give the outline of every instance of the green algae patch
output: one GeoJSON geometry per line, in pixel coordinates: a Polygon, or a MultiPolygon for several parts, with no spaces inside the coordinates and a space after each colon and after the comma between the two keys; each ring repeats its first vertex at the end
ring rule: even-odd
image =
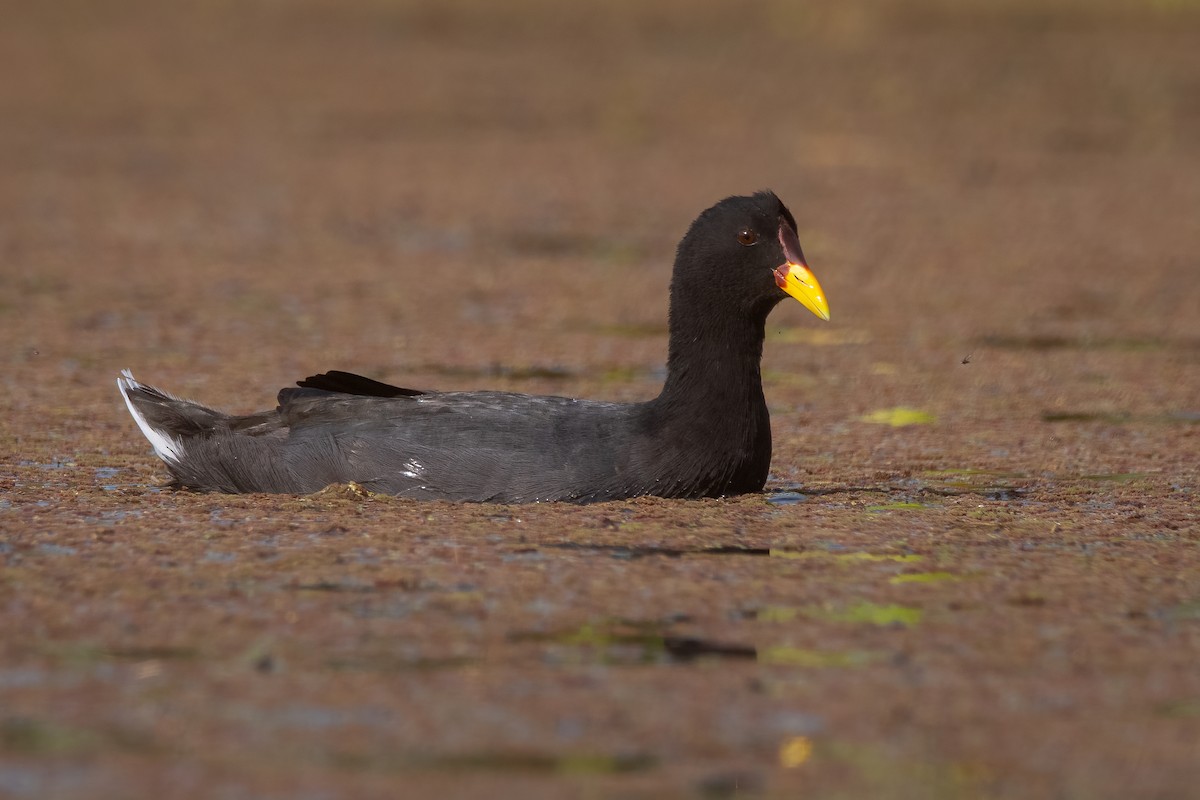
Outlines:
{"type": "Polygon", "coordinates": [[[613,620],[585,624],[577,628],[557,631],[517,631],[509,634],[508,639],[513,642],[539,643],[563,647],[579,653],[583,659],[608,665],[666,663],[686,663],[702,659],[751,659],[757,656],[757,649],[750,645],[675,634],[670,631],[670,623],[635,620],[613,620]]]}
{"type": "Polygon", "coordinates": [[[926,504],[914,502],[897,502],[893,503],[870,505],[865,508],[866,511],[875,513],[888,511],[921,509],[926,507],[926,504]]]}
{"type": "Polygon", "coordinates": [[[94,730],[80,728],[30,716],[9,716],[0,718],[0,753],[21,754],[32,756],[91,756],[107,752],[121,752],[139,755],[161,755],[164,751],[163,746],[150,735],[141,731],[120,726],[94,730]]]}
{"type": "Polygon", "coordinates": [[[900,574],[889,579],[889,583],[894,585],[909,584],[927,584],[943,582],[952,582],[960,580],[960,577],[952,573],[943,571],[933,571],[935,572],[914,573],[900,574]]]}
{"type": "Polygon", "coordinates": [[[949,469],[928,470],[921,473],[924,477],[941,481],[950,486],[967,487],[974,488],[986,486],[1009,486],[1011,481],[1030,478],[1027,473],[1012,471],[977,468],[947,468],[949,469]]]}
{"type": "Polygon", "coordinates": [[[912,796],[905,790],[911,786],[920,787],[920,797],[936,800],[949,800],[953,798],[990,796],[985,789],[996,779],[989,766],[973,761],[931,761],[920,758],[897,757],[890,749],[869,744],[832,741],[823,742],[818,754],[826,763],[837,764],[854,771],[857,791],[844,796],[893,798],[912,796]],[[898,793],[895,787],[905,787],[898,793]]]}
{"type": "Polygon", "coordinates": [[[772,548],[769,553],[769,557],[790,560],[813,560],[822,559],[845,563],[872,562],[887,562],[910,563],[920,561],[924,556],[913,554],[878,554],[866,552],[832,553],[827,551],[807,550],[801,551],[778,549],[772,548]]]}
{"type": "Polygon", "coordinates": [[[1200,717],[1200,697],[1177,700],[1161,704],[1155,708],[1155,713],[1166,718],[1179,719],[1200,717]]]}
{"type": "Polygon", "coordinates": [[[90,642],[51,643],[41,649],[44,655],[63,665],[72,666],[87,666],[100,663],[116,661],[192,661],[201,659],[202,654],[199,648],[187,646],[182,647],[152,644],[111,647],[90,642]]]}
{"type": "Polygon", "coordinates": [[[936,422],[936,416],[930,412],[910,407],[901,406],[888,409],[880,409],[869,413],[859,418],[863,422],[887,425],[894,427],[902,427],[921,424],[931,424],[936,422]]]}
{"type": "Polygon", "coordinates": [[[10,717],[0,721],[0,748],[11,753],[20,753],[42,755],[61,754],[76,754],[99,749],[102,743],[99,737],[92,732],[71,728],[29,717],[10,717]]]}
{"type": "Polygon", "coordinates": [[[1167,617],[1172,620],[1178,621],[1183,620],[1200,620],[1200,599],[1194,599],[1175,606],[1167,610],[1167,617]]]}
{"type": "Polygon", "coordinates": [[[1118,483],[1130,483],[1145,478],[1147,474],[1143,473],[1131,472],[1133,473],[1122,473],[1100,474],[1082,475],[1080,479],[1092,481],[1118,483]]]}
{"type": "Polygon", "coordinates": [[[881,605],[867,602],[863,602],[841,609],[822,609],[813,616],[833,621],[869,624],[883,626],[898,624],[908,626],[919,623],[923,615],[922,609],[892,604],[881,605]]]}
{"type": "Polygon", "coordinates": [[[786,623],[800,617],[818,620],[878,625],[883,626],[898,624],[909,626],[917,624],[921,620],[923,613],[921,609],[892,604],[884,605],[867,602],[862,602],[842,607],[828,606],[824,605],[796,607],[782,606],[765,606],[757,611],[756,618],[759,622],[776,623],[786,623]]]}
{"type": "Polygon", "coordinates": [[[759,663],[767,665],[815,668],[838,667],[845,668],[863,666],[879,659],[879,654],[866,651],[826,651],[782,645],[760,648],[757,659],[759,663]]]}

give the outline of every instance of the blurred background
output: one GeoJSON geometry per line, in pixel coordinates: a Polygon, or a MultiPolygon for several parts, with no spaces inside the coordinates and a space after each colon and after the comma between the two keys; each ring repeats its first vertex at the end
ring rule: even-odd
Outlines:
{"type": "MultiPolygon", "coordinates": [[[[66,0],[53,3],[4,3],[0,45],[0,282],[12,381],[32,352],[90,383],[124,365],[188,391],[246,370],[263,389],[330,367],[362,369],[396,380],[424,365],[653,364],[665,351],[665,291],[674,246],[691,218],[720,197],[773,187],[797,215],[806,252],[832,299],[834,321],[821,335],[963,354],[979,345],[1174,340],[1198,336],[1200,205],[1200,7],[1186,0],[784,2],[419,2],[396,0],[173,3],[66,0]]],[[[780,327],[810,324],[799,308],[777,315],[780,327]]]]}
{"type": "MultiPolygon", "coordinates": [[[[173,797],[395,796],[397,773],[468,770],[489,793],[496,776],[616,773],[613,796],[671,796],[736,797],[743,786],[785,786],[772,796],[794,797],[814,786],[852,797],[1186,797],[1196,787],[1196,502],[1200,356],[1200,3],[1195,0],[435,0],[0,0],[0,609],[11,632],[1,643],[0,794],[63,796],[127,796],[132,775],[173,797]],[[164,475],[115,392],[117,371],[232,411],[270,408],[277,389],[318,371],[344,369],[415,388],[498,388],[634,401],[658,392],[666,353],[666,295],[675,245],[692,219],[719,198],[771,187],[795,213],[804,249],[832,304],[829,324],[786,302],[769,319],[763,375],[774,427],[774,500],[495,509],[312,498],[216,497],[158,492],[164,475]],[[671,660],[660,629],[736,645],[720,664],[671,660]],[[603,660],[633,638],[649,648],[633,665],[603,660]],[[587,539],[628,550],[580,552],[587,539]],[[671,558],[637,558],[659,542],[671,558]],[[607,619],[636,621],[607,635],[607,619]]],[[[564,797],[559,784],[506,795],[564,797]]]]}

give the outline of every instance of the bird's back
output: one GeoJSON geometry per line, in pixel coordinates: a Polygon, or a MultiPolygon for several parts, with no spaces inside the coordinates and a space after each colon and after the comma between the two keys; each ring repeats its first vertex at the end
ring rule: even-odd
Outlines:
{"type": "Polygon", "coordinates": [[[281,406],[290,423],[285,459],[304,458],[308,452],[336,450],[345,462],[346,476],[369,489],[402,496],[481,501],[515,502],[591,499],[579,496],[580,486],[620,493],[620,478],[636,448],[633,442],[637,405],[493,392],[451,392],[400,398],[353,398],[347,413],[330,416],[323,407],[330,399],[308,398],[297,401],[313,410],[281,406]]]}
{"type": "Polygon", "coordinates": [[[409,497],[466,501],[526,502],[542,500],[595,500],[646,493],[642,478],[630,461],[646,448],[640,446],[638,417],[645,404],[624,404],[497,392],[416,393],[394,397],[360,396],[307,388],[282,390],[277,409],[246,416],[226,415],[125,378],[122,390],[134,415],[181,488],[233,492],[312,492],[334,483],[356,482],[369,490],[409,497]]]}

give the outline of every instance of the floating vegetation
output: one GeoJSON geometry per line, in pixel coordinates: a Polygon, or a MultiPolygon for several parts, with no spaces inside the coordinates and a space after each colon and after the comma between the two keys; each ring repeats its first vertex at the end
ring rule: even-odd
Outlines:
{"type": "Polygon", "coordinates": [[[1025,473],[979,468],[946,468],[948,469],[928,470],[921,474],[932,477],[952,477],[973,478],[977,477],[998,478],[1024,478],[1028,477],[1025,473]]]}
{"type": "Polygon", "coordinates": [[[958,496],[969,493],[977,494],[987,500],[1010,501],[1020,499],[1029,489],[1014,485],[1014,480],[1028,480],[1028,475],[1022,473],[974,468],[928,470],[922,475],[935,479],[940,479],[942,487],[923,487],[920,492],[945,496],[958,496]]]}
{"type": "Polygon", "coordinates": [[[537,642],[568,646],[592,652],[600,663],[612,664],[685,663],[704,658],[754,659],[759,654],[755,646],[721,642],[700,637],[675,635],[665,632],[671,623],[658,621],[615,620],[588,624],[570,630],[543,632],[530,631],[510,633],[508,639],[515,642],[537,642]]]}
{"type": "Polygon", "coordinates": [[[31,755],[74,756],[116,751],[144,755],[161,755],[164,749],[159,741],[142,731],[122,726],[105,727],[99,731],[66,726],[59,723],[28,716],[9,716],[0,718],[0,752],[23,753],[31,755]]]}
{"type": "Polygon", "coordinates": [[[923,613],[921,609],[893,604],[881,605],[868,602],[861,602],[842,609],[821,609],[812,615],[833,621],[871,624],[876,626],[902,625],[909,626],[916,625],[922,619],[923,613]]]}
{"type": "Polygon", "coordinates": [[[1120,483],[1127,483],[1142,479],[1146,477],[1146,473],[1113,473],[1109,474],[1101,474],[1083,475],[1079,477],[1084,480],[1120,483]]]}
{"type": "Polygon", "coordinates": [[[941,571],[934,572],[908,573],[894,576],[889,579],[889,583],[894,585],[907,584],[923,584],[943,582],[951,582],[960,580],[959,576],[949,572],[941,571]]]}
{"type": "Polygon", "coordinates": [[[922,424],[930,424],[936,421],[935,415],[924,410],[903,406],[876,410],[860,417],[860,421],[875,424],[881,424],[899,427],[922,424]]]}
{"type": "Polygon", "coordinates": [[[814,668],[831,667],[860,667],[880,658],[879,654],[866,651],[824,651],[784,645],[778,645],[759,649],[757,662],[768,665],[789,666],[814,668]]]}
{"type": "Polygon", "coordinates": [[[907,510],[920,509],[926,507],[926,504],[914,502],[894,502],[892,503],[872,505],[865,507],[866,512],[880,512],[898,510],[907,510]]]}
{"type": "Polygon", "coordinates": [[[1183,718],[1200,717],[1200,697],[1177,700],[1165,703],[1158,706],[1155,710],[1157,714],[1165,717],[1179,719],[1183,718]]]}
{"type": "Polygon", "coordinates": [[[92,732],[68,728],[30,717],[8,717],[0,720],[0,748],[6,751],[38,755],[55,754],[70,754],[95,749],[101,743],[92,732]]]}
{"type": "Polygon", "coordinates": [[[799,560],[818,559],[827,559],[845,563],[868,562],[890,562],[910,563],[919,561],[924,557],[916,554],[878,554],[866,552],[860,552],[840,553],[821,550],[808,550],[800,551],[777,549],[771,549],[769,553],[772,558],[799,560]]]}
{"type": "Polygon", "coordinates": [[[860,789],[852,796],[873,797],[897,797],[918,796],[930,798],[957,798],[990,796],[986,789],[996,778],[988,768],[977,762],[933,762],[908,756],[897,757],[893,748],[824,740],[821,752],[822,760],[827,764],[838,765],[851,770],[858,776],[860,789]],[[919,795],[894,792],[897,787],[919,787],[919,795]]]}
{"type": "Polygon", "coordinates": [[[1195,599],[1175,606],[1167,611],[1166,616],[1170,619],[1175,621],[1190,620],[1200,620],[1200,599],[1195,599]]]}
{"type": "Polygon", "coordinates": [[[883,626],[898,624],[908,626],[919,623],[923,615],[922,609],[892,604],[882,605],[865,601],[842,607],[824,605],[795,607],[781,606],[767,606],[757,610],[756,619],[761,622],[790,622],[798,617],[837,622],[862,623],[883,626]]]}
{"type": "Polygon", "coordinates": [[[602,383],[608,384],[634,382],[643,380],[647,380],[653,377],[652,373],[646,370],[632,367],[620,366],[614,366],[606,369],[599,373],[598,378],[602,383]]]}
{"type": "Polygon", "coordinates": [[[201,654],[200,650],[194,647],[182,647],[167,645],[150,645],[104,646],[81,642],[48,645],[42,650],[48,656],[66,664],[84,665],[110,661],[191,661],[199,658],[201,654]]]}

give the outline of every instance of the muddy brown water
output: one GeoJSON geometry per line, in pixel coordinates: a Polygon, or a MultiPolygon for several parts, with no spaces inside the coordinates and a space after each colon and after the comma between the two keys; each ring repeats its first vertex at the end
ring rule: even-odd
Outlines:
{"type": "Polygon", "coordinates": [[[663,3],[152,3],[6,4],[0,33],[0,621],[0,795],[15,797],[820,797],[1187,798],[1200,792],[1200,99],[1200,7],[1190,2],[663,3]],[[499,388],[633,401],[654,395],[665,355],[665,295],[673,247],[692,216],[719,197],[769,186],[795,211],[806,252],[832,301],[831,324],[785,304],[771,317],[763,369],[776,439],[768,493],[718,501],[508,507],[396,501],[337,487],[309,497],[174,494],[115,393],[117,370],[234,411],[267,407],[279,386],[333,367],[422,388],[499,388]]]}

